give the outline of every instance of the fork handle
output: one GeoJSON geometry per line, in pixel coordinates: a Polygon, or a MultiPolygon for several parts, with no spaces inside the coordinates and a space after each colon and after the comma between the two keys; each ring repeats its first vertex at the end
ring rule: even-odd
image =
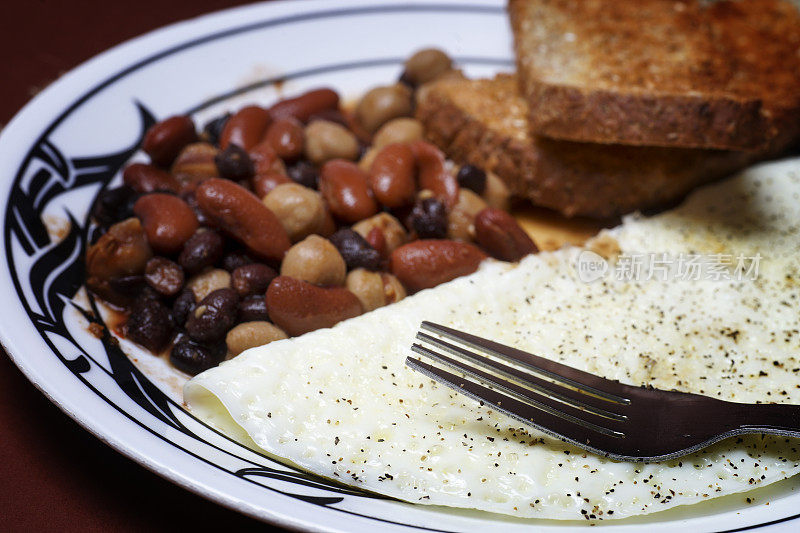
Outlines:
{"type": "Polygon", "coordinates": [[[800,405],[780,404],[737,404],[735,422],[739,428],[751,432],[760,432],[800,437],[800,405]]]}

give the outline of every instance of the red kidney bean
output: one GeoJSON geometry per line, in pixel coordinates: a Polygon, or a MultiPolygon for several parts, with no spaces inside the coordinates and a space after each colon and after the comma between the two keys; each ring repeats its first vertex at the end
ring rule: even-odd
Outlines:
{"type": "Polygon", "coordinates": [[[339,95],[331,89],[325,88],[313,90],[296,97],[283,100],[275,104],[269,109],[269,113],[273,119],[292,117],[302,122],[307,122],[312,115],[325,111],[338,108],[339,102],[339,95]]]}
{"type": "Polygon", "coordinates": [[[294,336],[325,327],[330,327],[343,320],[360,315],[363,311],[360,301],[351,291],[340,287],[320,287],[299,279],[286,276],[277,276],[269,286],[266,296],[267,306],[271,320],[288,334],[294,336]]]}
{"type": "Polygon", "coordinates": [[[414,152],[418,171],[418,184],[420,189],[427,189],[444,202],[448,209],[452,208],[458,201],[459,185],[457,179],[446,170],[444,154],[435,146],[425,141],[414,141],[409,145],[414,152]]]}
{"type": "Polygon", "coordinates": [[[377,213],[379,207],[373,197],[368,184],[369,176],[353,162],[342,160],[328,161],[322,168],[319,186],[320,191],[334,216],[348,223],[355,223],[377,213]]]}
{"type": "Polygon", "coordinates": [[[476,215],[475,222],[476,242],[496,258],[505,261],[518,261],[528,254],[537,252],[538,248],[531,238],[520,226],[512,215],[500,209],[492,208],[485,208],[476,215]]]}
{"type": "Polygon", "coordinates": [[[195,193],[200,208],[219,226],[248,248],[255,256],[270,260],[281,260],[291,244],[287,233],[274,213],[268,208],[252,193],[240,186],[228,180],[213,178],[202,183],[195,193]]]}
{"type": "Polygon", "coordinates": [[[485,253],[475,246],[466,242],[443,240],[418,240],[399,247],[391,254],[390,263],[391,271],[409,291],[416,291],[432,287],[470,273],[476,271],[480,263],[487,257],[485,253]]]}
{"type": "Polygon", "coordinates": [[[141,193],[162,192],[171,192],[175,193],[179,192],[181,187],[177,179],[168,172],[149,164],[138,163],[134,163],[127,166],[123,172],[123,182],[137,192],[141,193]]]}
{"type": "Polygon", "coordinates": [[[198,222],[194,212],[188,204],[180,198],[171,194],[159,193],[153,193],[141,197],[134,206],[134,213],[140,218],[150,244],[155,251],[165,254],[177,253],[198,228],[198,222]]]}
{"type": "Polygon", "coordinates": [[[414,178],[415,168],[415,158],[414,153],[408,145],[398,143],[389,145],[380,150],[372,163],[370,171],[370,184],[376,199],[383,205],[390,208],[396,208],[413,203],[416,191],[414,178]]]}
{"type": "Polygon", "coordinates": [[[220,148],[224,150],[231,144],[235,144],[248,151],[262,139],[271,120],[269,112],[265,109],[255,105],[244,107],[228,119],[221,133],[219,143],[220,148]]]}
{"type": "Polygon", "coordinates": [[[155,124],[146,132],[142,144],[142,148],[156,165],[167,168],[174,160],[185,146],[197,140],[195,125],[190,116],[173,116],[155,124]]]}
{"type": "Polygon", "coordinates": [[[294,161],[302,155],[304,147],[304,129],[302,123],[292,117],[278,118],[269,126],[266,132],[265,140],[271,146],[278,156],[285,161],[294,161]]]}

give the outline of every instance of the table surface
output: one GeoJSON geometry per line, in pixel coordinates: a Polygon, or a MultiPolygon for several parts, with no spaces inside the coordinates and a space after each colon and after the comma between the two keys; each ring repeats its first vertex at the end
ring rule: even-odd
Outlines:
{"type": "MultiPolygon", "coordinates": [[[[166,481],[113,450],[82,428],[43,396],[3,353],[0,357],[0,461],[0,517],[3,531],[153,531],[197,528],[201,530],[222,524],[234,530],[274,529],[266,525],[223,508],[166,481]]],[[[0,91],[0,126],[4,125],[37,92],[77,65],[113,45],[167,24],[245,2],[228,0],[174,0],[169,2],[150,0],[125,1],[79,0],[60,2],[53,0],[31,0],[3,5],[4,28],[0,33],[0,47],[5,65],[0,91]]]]}

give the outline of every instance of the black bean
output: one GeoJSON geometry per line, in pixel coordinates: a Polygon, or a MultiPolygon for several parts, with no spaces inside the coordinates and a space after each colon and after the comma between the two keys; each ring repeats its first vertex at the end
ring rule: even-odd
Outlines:
{"type": "Polygon", "coordinates": [[[417,202],[412,210],[410,217],[411,225],[421,239],[434,239],[445,238],[447,234],[447,214],[445,206],[443,202],[435,198],[427,198],[417,202]]]}
{"type": "Polygon", "coordinates": [[[166,296],[174,296],[182,289],[184,282],[184,273],[182,268],[174,262],[164,257],[153,257],[147,263],[145,269],[145,279],[150,286],[159,293],[166,296]]]}
{"type": "Polygon", "coordinates": [[[203,126],[202,137],[210,143],[214,145],[218,145],[220,136],[228,120],[231,116],[231,113],[226,113],[223,115],[213,119],[208,122],[203,126]]]}
{"type": "Polygon", "coordinates": [[[317,189],[318,185],[319,177],[318,171],[312,164],[307,161],[301,160],[287,168],[287,174],[292,180],[306,187],[317,189]]]}
{"type": "Polygon", "coordinates": [[[184,328],[189,315],[195,309],[195,294],[191,288],[185,288],[175,300],[173,303],[172,312],[173,318],[176,326],[180,328],[184,328]]]}
{"type": "Polygon", "coordinates": [[[168,343],[173,333],[172,320],[169,310],[159,301],[151,298],[138,298],[133,305],[126,326],[126,334],[129,339],[143,346],[153,352],[157,352],[168,343]]]}
{"type": "Polygon", "coordinates": [[[128,275],[109,279],[109,286],[112,291],[123,296],[133,297],[141,294],[147,283],[143,275],[128,275]]]}
{"type": "Polygon", "coordinates": [[[103,190],[98,196],[92,209],[92,215],[99,225],[105,228],[133,216],[133,206],[140,195],[133,189],[125,184],[119,187],[103,190]]]}
{"type": "Polygon", "coordinates": [[[224,343],[217,343],[210,345],[199,344],[187,338],[182,338],[173,347],[170,354],[170,362],[178,369],[191,375],[195,375],[201,372],[212,368],[220,363],[224,357],[226,352],[226,347],[224,343]]]}
{"type": "Polygon", "coordinates": [[[224,241],[220,234],[213,230],[203,229],[197,232],[188,239],[179,255],[178,262],[188,274],[194,274],[207,267],[214,265],[221,259],[224,252],[224,241]]]}
{"type": "Polygon", "coordinates": [[[238,312],[239,312],[238,321],[240,322],[263,321],[270,321],[265,295],[254,295],[243,298],[240,302],[238,312]]]}
{"type": "Polygon", "coordinates": [[[239,267],[253,263],[253,259],[246,254],[241,252],[230,252],[223,257],[222,262],[222,267],[229,272],[232,272],[239,267]]]}
{"type": "Polygon", "coordinates": [[[347,269],[364,268],[370,270],[376,270],[380,267],[381,259],[379,252],[372,247],[361,235],[350,229],[340,229],[332,235],[329,239],[336,247],[345,261],[347,269]]]}
{"type": "Polygon", "coordinates": [[[245,150],[236,144],[229,144],[224,151],[220,152],[215,156],[214,160],[221,177],[235,181],[248,179],[253,176],[255,171],[253,163],[248,154],[245,150]]]}
{"type": "Polygon", "coordinates": [[[187,334],[194,340],[207,343],[220,341],[236,322],[239,299],[235,290],[228,288],[214,290],[198,303],[193,312],[189,314],[186,324],[187,334]]]}
{"type": "Polygon", "coordinates": [[[263,296],[266,292],[267,288],[272,280],[278,275],[277,272],[267,265],[260,263],[254,263],[237,268],[233,271],[231,279],[231,285],[241,297],[259,294],[263,296]]]}
{"type": "Polygon", "coordinates": [[[484,170],[476,166],[469,164],[464,164],[459,170],[457,174],[457,180],[460,186],[471,190],[480,195],[484,193],[486,186],[487,177],[484,170]]]}

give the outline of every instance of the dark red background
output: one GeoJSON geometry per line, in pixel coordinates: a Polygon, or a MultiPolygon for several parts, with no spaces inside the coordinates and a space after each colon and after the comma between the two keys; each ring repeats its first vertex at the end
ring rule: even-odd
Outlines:
{"type": "MultiPolygon", "coordinates": [[[[220,526],[234,530],[270,529],[265,525],[218,506],[166,481],[111,449],[64,414],[32,386],[4,353],[0,358],[0,526],[3,531],[148,531],[197,529],[201,531],[220,526]]],[[[245,2],[227,0],[203,0],[71,1],[26,0],[17,2],[4,2],[0,12],[0,126],[7,124],[16,112],[37,92],[77,65],[109,47],[163,25],[245,2]]]]}

